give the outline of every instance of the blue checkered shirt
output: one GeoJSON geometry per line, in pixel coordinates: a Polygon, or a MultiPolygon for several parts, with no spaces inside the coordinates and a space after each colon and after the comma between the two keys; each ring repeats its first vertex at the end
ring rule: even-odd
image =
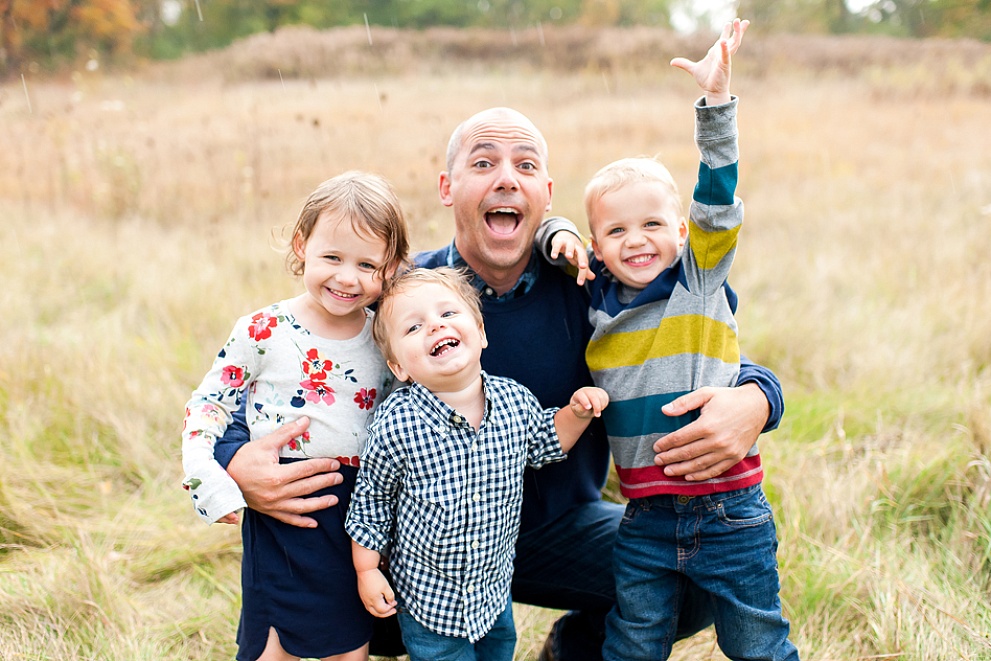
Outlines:
{"type": "Polygon", "coordinates": [[[504,608],[509,596],[522,498],[524,469],[565,459],[552,419],[557,408],[542,409],[534,395],[514,380],[483,374],[485,412],[477,434],[465,418],[417,383],[396,391],[376,410],[346,522],[346,530],[359,545],[381,552],[390,547],[390,567],[399,605],[425,627],[440,634],[467,638],[473,643],[485,635],[504,608]]]}

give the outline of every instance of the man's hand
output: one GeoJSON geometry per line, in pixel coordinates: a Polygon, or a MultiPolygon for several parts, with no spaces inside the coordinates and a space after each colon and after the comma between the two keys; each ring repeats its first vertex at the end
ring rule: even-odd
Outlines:
{"type": "Polygon", "coordinates": [[[585,281],[595,279],[595,274],[589,270],[588,256],[581,238],[569,231],[562,230],[554,233],[551,238],[551,246],[550,259],[555,260],[561,254],[571,265],[577,268],[577,276],[576,281],[578,285],[583,285],[585,281]]]}
{"type": "Polygon", "coordinates": [[[294,422],[286,424],[265,437],[247,443],[238,450],[228,465],[228,472],[240,488],[248,507],[285,523],[307,528],[317,527],[317,522],[305,514],[337,505],[337,496],[330,495],[314,498],[305,498],[317,490],[340,484],[344,478],[339,474],[340,464],[336,459],[317,458],[285,464],[279,464],[279,449],[307,430],[309,419],[304,417],[294,422]]]}
{"type": "Polygon", "coordinates": [[[699,408],[699,417],[688,425],[659,439],[654,445],[656,465],[663,465],[665,474],[671,476],[684,476],[687,481],[705,480],[718,476],[743,459],[757,440],[767,421],[770,411],[768,402],[763,392],[755,383],[747,383],[741,386],[730,388],[706,387],[682,396],[663,407],[662,411],[669,416],[681,415],[699,408]]]}

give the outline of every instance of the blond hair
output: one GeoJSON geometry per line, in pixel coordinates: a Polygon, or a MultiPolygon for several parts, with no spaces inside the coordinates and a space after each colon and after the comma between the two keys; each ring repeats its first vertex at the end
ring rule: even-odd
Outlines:
{"type": "Polygon", "coordinates": [[[465,271],[447,267],[440,267],[435,269],[415,268],[399,275],[385,283],[373,321],[372,330],[373,339],[386,360],[394,361],[385,321],[391,312],[391,299],[417,285],[429,283],[443,285],[466,303],[469,312],[479,326],[483,326],[480,295],[477,289],[471,284],[465,271]]]}
{"type": "Polygon", "coordinates": [[[593,206],[607,193],[633,183],[651,182],[663,185],[675,203],[679,215],[683,215],[683,205],[677,185],[668,169],[653,157],[631,157],[615,161],[599,169],[585,187],[584,201],[587,218],[591,221],[593,206]]]}
{"type": "Polygon", "coordinates": [[[399,201],[390,183],[380,175],[357,171],[347,171],[323,182],[309,195],[300,212],[292,232],[289,249],[286,256],[287,269],[294,275],[299,276],[304,273],[305,263],[295,253],[293,246],[297,240],[307,242],[320,216],[327,211],[333,214],[342,222],[347,221],[357,234],[381,239],[386,245],[385,260],[377,272],[381,277],[406,263],[409,251],[409,240],[407,224],[399,201]]]}

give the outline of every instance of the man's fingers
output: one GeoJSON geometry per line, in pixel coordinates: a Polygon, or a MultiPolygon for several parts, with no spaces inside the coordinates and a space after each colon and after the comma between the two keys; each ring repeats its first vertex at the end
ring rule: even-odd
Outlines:
{"type": "Polygon", "coordinates": [[[278,428],[274,431],[254,442],[260,443],[267,449],[272,449],[277,450],[288,443],[293,439],[302,434],[307,428],[309,424],[309,419],[304,416],[295,421],[287,423],[278,428]]]}
{"type": "MultiPolygon", "coordinates": [[[[287,501],[294,499],[319,500],[318,498],[305,498],[316,492],[340,484],[343,480],[343,476],[339,473],[333,472],[331,473],[321,473],[298,479],[283,484],[279,491],[278,497],[282,500],[287,501]]],[[[323,508],[317,506],[305,511],[312,511],[323,508]]],[[[321,496],[321,498],[334,497],[332,496],[321,496]]]]}

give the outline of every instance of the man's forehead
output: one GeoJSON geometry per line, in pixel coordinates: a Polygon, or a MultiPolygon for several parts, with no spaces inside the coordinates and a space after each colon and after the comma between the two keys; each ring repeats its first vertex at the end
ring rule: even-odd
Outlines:
{"type": "Polygon", "coordinates": [[[497,143],[508,144],[515,148],[537,151],[537,155],[544,155],[546,150],[542,135],[526,117],[519,113],[508,111],[487,111],[475,116],[466,124],[462,136],[462,144],[469,152],[488,143],[497,143]]]}

